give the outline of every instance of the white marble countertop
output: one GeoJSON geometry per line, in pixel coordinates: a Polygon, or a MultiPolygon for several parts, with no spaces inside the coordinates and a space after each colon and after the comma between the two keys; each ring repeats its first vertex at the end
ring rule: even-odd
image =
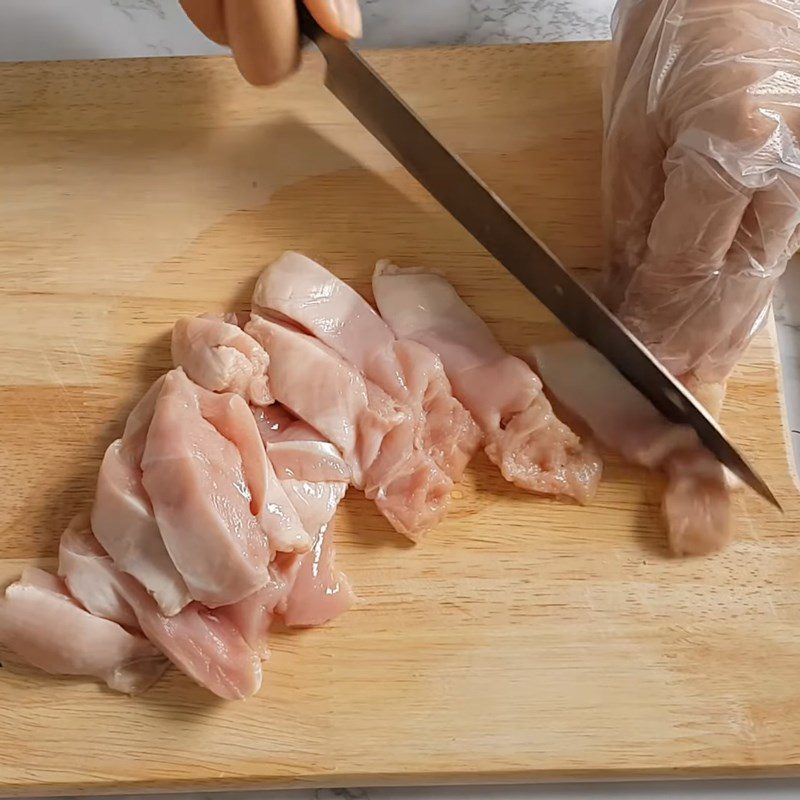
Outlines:
{"type": "MultiPolygon", "coordinates": [[[[0,0],[0,61],[130,57],[162,55],[214,54],[225,51],[204,39],[186,20],[176,0],[0,0]]],[[[365,13],[365,45],[373,47],[455,43],[529,42],[598,39],[608,38],[608,19],[614,0],[361,0],[365,13]]],[[[313,800],[332,800],[336,798],[361,798],[367,800],[554,800],[626,799],[665,800],[679,795],[686,800],[797,798],[800,794],[800,780],[750,781],[717,781],[550,785],[546,786],[446,788],[364,789],[187,795],[191,800],[313,800]]],[[[800,444],[800,272],[794,268],[783,282],[775,302],[790,428],[800,444]]]]}

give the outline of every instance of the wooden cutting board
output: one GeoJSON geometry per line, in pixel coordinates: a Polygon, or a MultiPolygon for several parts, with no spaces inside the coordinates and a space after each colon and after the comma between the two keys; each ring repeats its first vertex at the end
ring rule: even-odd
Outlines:
{"type": "MultiPolygon", "coordinates": [[[[773,332],[769,329],[753,344],[731,381],[723,422],[730,434],[755,461],[787,509],[782,517],[749,492],[737,502],[737,541],[721,557],[687,560],[668,558],[658,512],[660,480],[612,462],[594,505],[586,509],[523,494],[502,481],[482,456],[476,460],[448,518],[421,546],[411,547],[354,491],[339,514],[341,561],[362,597],[358,608],[327,629],[277,634],[261,695],[242,703],[220,703],[174,671],[146,696],[130,700],[88,682],[55,679],[4,661],[0,676],[0,795],[203,788],[499,781],[652,775],[767,774],[800,771],[800,506],[789,470],[773,332]]],[[[378,256],[441,268],[512,352],[559,332],[559,326],[426,195],[321,87],[319,61],[312,56],[301,75],[274,92],[247,88],[226,59],[187,59],[0,66],[0,476],[0,580],[12,579],[26,563],[53,564],[59,535],[72,514],[89,504],[100,456],[147,384],[168,367],[169,326],[178,316],[245,306],[258,271],[285,248],[301,249],[368,294],[371,267],[378,256]]],[[[599,264],[600,82],[603,44],[388,52],[370,57],[401,93],[574,268],[599,264]]]]}

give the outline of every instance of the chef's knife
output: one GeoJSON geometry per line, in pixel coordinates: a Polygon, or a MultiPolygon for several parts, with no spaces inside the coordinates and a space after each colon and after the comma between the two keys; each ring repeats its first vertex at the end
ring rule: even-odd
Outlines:
{"type": "Polygon", "coordinates": [[[317,44],[327,63],[326,86],[347,108],[455,219],[575,335],[594,347],[671,421],[691,425],[707,448],[738,477],[780,510],[781,506],[767,485],[726,437],[714,420],[696,400],[592,294],[582,287],[535,236],[461,159],[450,151],[380,77],[347,43],[326,34],[298,2],[301,32],[317,44]]]}

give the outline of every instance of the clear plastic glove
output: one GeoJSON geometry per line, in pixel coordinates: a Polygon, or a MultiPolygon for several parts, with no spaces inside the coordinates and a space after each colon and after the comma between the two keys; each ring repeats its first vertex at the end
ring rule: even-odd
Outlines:
{"type": "Polygon", "coordinates": [[[604,205],[609,249],[604,298],[625,323],[672,372],[694,386],[723,381],[741,353],[767,316],[774,285],[798,246],[800,202],[800,4],[796,0],[619,0],[613,19],[614,35],[613,59],[607,80],[605,99],[604,205]]]}
{"type": "MultiPolygon", "coordinates": [[[[181,0],[182,7],[194,24],[212,41],[230,47],[240,71],[249,82],[256,85],[272,85],[289,76],[299,65],[300,40],[295,0],[181,0]]],[[[321,27],[333,36],[344,39],[361,37],[362,23],[358,0],[304,0],[306,6],[321,27]]]]}

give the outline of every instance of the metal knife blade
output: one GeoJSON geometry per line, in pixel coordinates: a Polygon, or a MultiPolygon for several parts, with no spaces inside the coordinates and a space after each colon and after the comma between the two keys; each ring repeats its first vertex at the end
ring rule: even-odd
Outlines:
{"type": "Polygon", "coordinates": [[[323,32],[300,2],[299,7],[301,32],[317,44],[327,63],[326,86],[381,143],[464,228],[574,334],[594,347],[671,421],[690,425],[718,460],[775,507],[782,508],[769,487],[728,439],[704,408],[600,302],[570,275],[554,256],[472,170],[435,137],[409,107],[349,45],[323,32]]]}

